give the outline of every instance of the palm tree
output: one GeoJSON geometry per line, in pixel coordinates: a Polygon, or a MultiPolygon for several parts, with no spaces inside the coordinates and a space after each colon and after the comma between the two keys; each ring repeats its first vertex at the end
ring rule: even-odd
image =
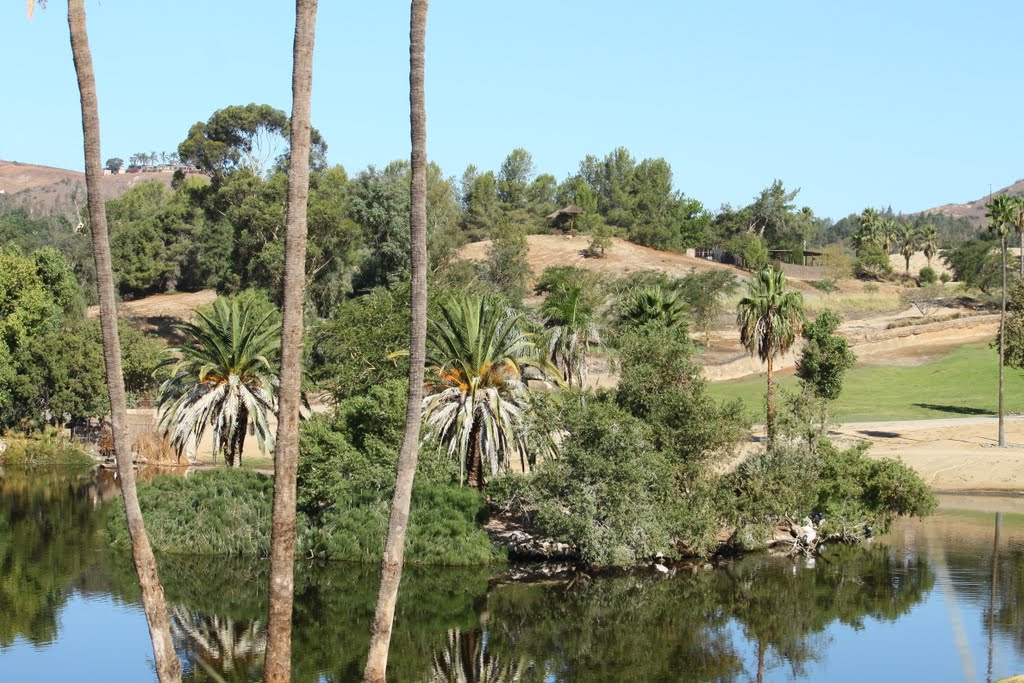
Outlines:
{"type": "Polygon", "coordinates": [[[1006,266],[1007,238],[1011,231],[1014,202],[1008,195],[1002,194],[994,197],[985,205],[987,210],[986,217],[990,220],[989,229],[1000,237],[1001,261],[1001,300],[999,338],[999,372],[998,417],[998,447],[1006,448],[1005,429],[1004,392],[1005,327],[1007,289],[1006,266]]]}
{"type": "Polygon", "coordinates": [[[179,453],[202,439],[208,427],[213,429],[213,449],[223,454],[224,461],[231,467],[240,467],[246,433],[256,434],[261,452],[274,441],[267,416],[275,411],[276,363],[280,345],[280,325],[274,318],[277,312],[272,309],[260,311],[254,300],[219,298],[210,311],[196,311],[197,322],[177,326],[187,341],[171,351],[178,357],[169,359],[171,377],[163,383],[160,394],[161,426],[179,453]]]}
{"type": "Polygon", "coordinates": [[[899,252],[905,260],[905,272],[909,275],[909,267],[910,261],[917,249],[917,243],[918,231],[914,226],[904,223],[898,226],[896,233],[895,242],[898,248],[899,252]]]}
{"type": "Polygon", "coordinates": [[[686,325],[688,321],[686,304],[683,298],[676,292],[667,291],[661,287],[652,287],[635,292],[626,299],[619,314],[619,321],[629,326],[638,326],[657,321],[668,327],[674,327],[686,325]]]}
{"type": "Polygon", "coordinates": [[[1024,278],[1024,195],[1020,195],[1011,199],[1011,204],[1010,221],[1018,234],[1020,239],[1019,272],[1021,278],[1024,278]]]}
{"type": "Polygon", "coordinates": [[[860,251],[864,248],[870,245],[874,245],[880,242],[879,230],[881,222],[881,216],[877,210],[869,207],[863,210],[859,217],[860,227],[852,237],[853,245],[856,251],[860,251]]]}
{"type": "Polygon", "coordinates": [[[311,140],[311,95],[317,0],[296,0],[296,17],[293,44],[292,105],[288,175],[284,281],[278,428],[274,463],[275,467],[271,535],[271,554],[268,603],[268,634],[264,674],[265,683],[286,683],[291,680],[291,642],[294,593],[294,556],[296,529],[296,490],[301,392],[307,221],[311,140]]]}
{"type": "Polygon", "coordinates": [[[936,226],[930,223],[924,225],[919,228],[919,244],[927,260],[928,266],[931,267],[931,261],[938,252],[938,232],[936,226]]]}
{"type": "Polygon", "coordinates": [[[540,308],[548,334],[548,352],[550,361],[556,366],[569,387],[582,388],[588,373],[587,352],[590,346],[600,342],[598,327],[595,321],[596,302],[590,297],[585,285],[578,283],[559,288],[546,297],[540,308]]]}
{"type": "Polygon", "coordinates": [[[430,321],[427,360],[431,373],[428,383],[429,395],[423,400],[425,424],[461,463],[461,478],[474,488],[481,489],[486,485],[483,464],[485,456],[492,476],[506,469],[513,453],[519,455],[525,469],[528,462],[523,428],[530,406],[525,374],[532,371],[540,376],[555,369],[542,355],[527,330],[522,315],[486,299],[472,298],[442,302],[439,319],[430,321]]]}
{"type": "Polygon", "coordinates": [[[897,243],[900,226],[898,222],[893,218],[887,218],[879,222],[879,239],[887,254],[892,253],[893,248],[897,243]]]}
{"type": "Polygon", "coordinates": [[[389,515],[388,528],[382,560],[380,585],[373,620],[367,661],[364,671],[364,682],[381,683],[385,681],[389,646],[404,560],[405,540],[418,455],[422,417],[422,405],[427,323],[427,163],[425,95],[424,91],[425,59],[425,40],[428,0],[412,0],[410,10],[410,96],[410,261],[411,283],[410,352],[409,381],[404,432],[396,467],[396,486],[389,515]]]}
{"type": "Polygon", "coordinates": [[[783,272],[769,267],[760,271],[748,284],[748,295],[739,301],[737,309],[737,324],[739,328],[741,343],[752,355],[756,352],[762,362],[767,363],[767,404],[766,427],[769,446],[775,445],[773,363],[776,356],[786,354],[801,333],[804,320],[802,295],[798,292],[785,291],[786,279],[783,272]]]}
{"type": "Polygon", "coordinates": [[[139,579],[142,601],[153,647],[156,672],[160,682],[180,681],[181,669],[170,634],[170,621],[154,555],[148,539],[137,495],[135,475],[127,432],[127,409],[122,367],[109,237],[102,187],[102,170],[99,117],[94,70],[89,45],[84,0],[68,0],[68,21],[71,47],[80,95],[87,197],[96,275],[107,384],[111,407],[111,425],[119,479],[132,548],[132,557],[139,579]]]}

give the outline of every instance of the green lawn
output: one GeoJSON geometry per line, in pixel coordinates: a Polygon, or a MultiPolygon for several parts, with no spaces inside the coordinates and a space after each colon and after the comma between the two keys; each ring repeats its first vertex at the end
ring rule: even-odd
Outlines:
{"type": "MultiPolygon", "coordinates": [[[[843,394],[832,407],[831,416],[836,422],[951,418],[995,414],[997,409],[998,365],[996,351],[982,343],[963,346],[933,362],[911,367],[877,366],[857,367],[847,373],[843,394]]],[[[766,378],[762,376],[710,385],[710,392],[717,399],[741,398],[755,422],[763,422],[763,399],[766,378]]],[[[1007,367],[1005,393],[1007,413],[1024,412],[1024,372],[1007,367]]],[[[796,377],[789,375],[780,379],[779,385],[792,389],[797,385],[796,377]]]]}

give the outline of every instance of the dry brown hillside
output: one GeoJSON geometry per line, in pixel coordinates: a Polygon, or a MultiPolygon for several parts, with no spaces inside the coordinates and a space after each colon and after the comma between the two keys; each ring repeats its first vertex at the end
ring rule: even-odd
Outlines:
{"type": "MultiPolygon", "coordinates": [[[[659,270],[674,276],[683,276],[693,269],[725,269],[734,271],[740,276],[743,272],[733,267],[675,253],[661,251],[631,243],[618,238],[613,238],[613,245],[604,258],[592,258],[584,255],[591,239],[586,236],[569,237],[560,235],[529,235],[527,239],[529,246],[528,262],[535,277],[540,275],[546,267],[558,265],[573,265],[597,271],[619,275],[646,270],[659,270]]],[[[470,260],[484,260],[491,241],[483,241],[470,244],[463,248],[460,256],[470,260]]]]}
{"type": "MultiPolygon", "coordinates": [[[[976,226],[984,226],[986,222],[984,205],[988,200],[988,194],[978,199],[962,204],[948,204],[939,206],[919,212],[923,214],[930,213],[941,213],[957,218],[965,218],[976,226]]],[[[1024,195],[1024,178],[1008,186],[994,192],[993,194],[1008,194],[1012,196],[1024,195]]]]}
{"type": "MultiPolygon", "coordinates": [[[[84,174],[80,172],[51,167],[0,160],[0,198],[3,204],[23,207],[33,218],[48,215],[65,215],[70,221],[85,204],[85,193],[84,174]]],[[[169,187],[173,176],[172,172],[148,172],[131,174],[107,175],[103,177],[104,196],[108,199],[119,197],[138,182],[157,181],[169,187]]]]}

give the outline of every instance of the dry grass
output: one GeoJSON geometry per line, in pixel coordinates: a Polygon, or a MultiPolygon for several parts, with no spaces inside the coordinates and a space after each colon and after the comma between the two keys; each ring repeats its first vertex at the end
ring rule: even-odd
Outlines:
{"type": "Polygon", "coordinates": [[[134,449],[138,458],[143,459],[149,464],[156,465],[179,465],[188,463],[182,461],[175,449],[171,444],[167,436],[155,430],[150,430],[139,435],[134,441],[134,449]]]}

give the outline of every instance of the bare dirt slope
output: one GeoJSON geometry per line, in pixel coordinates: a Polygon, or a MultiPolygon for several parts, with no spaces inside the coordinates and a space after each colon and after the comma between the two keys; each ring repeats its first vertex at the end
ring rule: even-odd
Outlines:
{"type": "MultiPolygon", "coordinates": [[[[570,237],[559,235],[529,235],[527,239],[529,246],[528,262],[535,277],[539,276],[546,267],[558,265],[573,265],[604,273],[622,275],[645,270],[658,270],[673,276],[684,276],[692,270],[725,269],[733,271],[740,277],[747,274],[737,268],[671,252],[660,251],[628,242],[614,237],[613,245],[604,258],[590,258],[584,254],[591,240],[585,236],[570,237]]],[[[483,241],[470,244],[463,248],[460,256],[469,260],[484,260],[491,241],[483,241]]]]}
{"type": "MultiPolygon", "coordinates": [[[[118,311],[121,318],[134,318],[140,322],[140,329],[158,335],[173,344],[181,341],[174,327],[179,324],[190,320],[196,308],[213,302],[216,298],[216,293],[212,290],[203,290],[198,292],[178,293],[155,295],[119,304],[118,311]]],[[[87,318],[96,318],[100,312],[97,305],[87,309],[87,318]]]]}
{"type": "MultiPolygon", "coordinates": [[[[924,210],[918,213],[941,213],[957,218],[965,218],[976,226],[983,226],[986,222],[985,215],[986,211],[984,205],[988,200],[988,194],[978,199],[961,204],[951,203],[924,210]]],[[[1024,178],[994,192],[994,194],[1008,194],[1013,196],[1024,195],[1024,178]]]]}
{"type": "MultiPolygon", "coordinates": [[[[0,197],[4,203],[24,208],[33,217],[52,215],[66,215],[69,219],[77,215],[77,210],[85,206],[85,182],[83,173],[65,169],[0,160],[0,197]]],[[[173,172],[165,171],[103,176],[103,191],[106,199],[117,198],[139,182],[156,181],[169,187],[173,176],[173,172]]]]}

